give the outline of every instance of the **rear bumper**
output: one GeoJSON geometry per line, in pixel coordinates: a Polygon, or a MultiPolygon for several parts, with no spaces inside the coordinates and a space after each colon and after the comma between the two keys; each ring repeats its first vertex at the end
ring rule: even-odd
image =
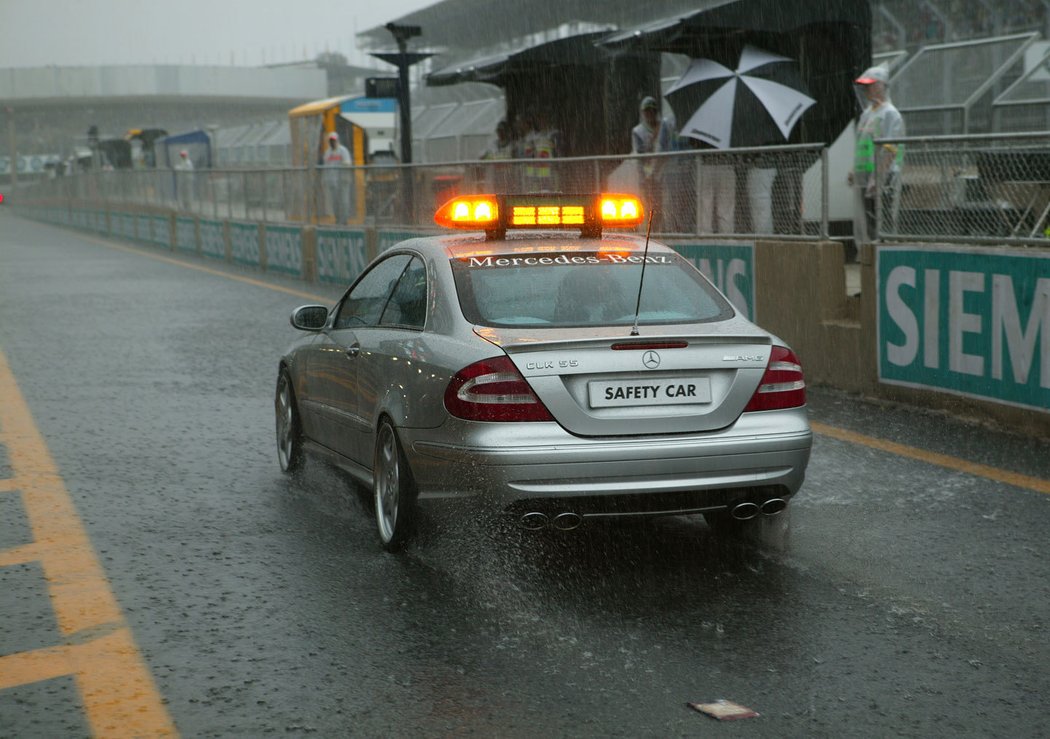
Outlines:
{"type": "Polygon", "coordinates": [[[577,438],[554,424],[457,424],[458,444],[445,441],[451,428],[421,431],[401,429],[402,438],[422,499],[481,497],[503,507],[522,501],[595,503],[604,497],[624,502],[637,498],[640,509],[650,507],[641,499],[689,494],[692,507],[704,507],[701,493],[708,490],[711,509],[723,508],[730,498],[745,498],[749,489],[777,489],[781,498],[794,494],[802,485],[812,442],[806,412],[804,408],[744,415],[733,426],[716,432],[658,437],[577,438]]]}

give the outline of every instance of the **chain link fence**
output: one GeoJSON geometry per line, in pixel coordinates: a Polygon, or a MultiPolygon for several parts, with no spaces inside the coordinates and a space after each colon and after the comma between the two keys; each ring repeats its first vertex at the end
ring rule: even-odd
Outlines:
{"type": "MultiPolygon", "coordinates": [[[[783,240],[829,238],[829,153],[818,145],[671,152],[659,154],[566,159],[494,160],[406,166],[396,165],[333,169],[318,168],[103,171],[38,181],[21,187],[17,199],[29,203],[121,209],[125,206],[165,209],[212,218],[280,223],[342,224],[417,229],[432,228],[435,209],[457,193],[562,191],[567,193],[622,192],[637,194],[654,209],[653,231],[660,234],[732,239],[771,237],[783,240]]],[[[900,175],[888,178],[879,171],[869,231],[875,240],[894,240],[1046,245],[1050,239],[1050,132],[996,135],[911,137],[878,141],[904,149],[900,175]]],[[[864,204],[859,196],[852,212],[859,213],[864,204]]]]}
{"type": "Polygon", "coordinates": [[[1046,244],[1050,234],[1050,133],[1000,135],[916,137],[881,140],[877,143],[903,147],[903,163],[898,177],[887,177],[887,172],[880,172],[877,181],[882,184],[876,196],[876,233],[879,240],[909,240],[987,243],[1046,244]]]}
{"type": "Polygon", "coordinates": [[[701,150],[644,155],[579,158],[475,161],[428,165],[282,169],[94,171],[35,183],[26,190],[24,199],[54,204],[58,201],[113,207],[134,206],[166,208],[208,217],[280,223],[350,224],[424,228],[433,226],[433,212],[455,194],[547,192],[583,193],[624,192],[639,195],[653,211],[653,232],[731,238],[810,238],[827,235],[827,160],[825,151],[819,145],[772,147],[723,151],[701,150]]]}

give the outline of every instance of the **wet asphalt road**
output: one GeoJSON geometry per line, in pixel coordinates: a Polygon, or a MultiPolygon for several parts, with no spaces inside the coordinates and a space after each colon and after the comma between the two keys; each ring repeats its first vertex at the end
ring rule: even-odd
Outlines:
{"type": "MultiPolygon", "coordinates": [[[[680,520],[537,537],[432,521],[423,540],[399,557],[381,553],[362,503],[340,476],[313,462],[299,481],[283,479],[274,456],[272,399],[277,357],[294,336],[286,316],[307,299],[156,259],[160,251],[113,249],[90,237],[4,215],[0,217],[0,347],[74,504],[168,712],[182,736],[446,736],[902,736],[1041,737],[1050,733],[1050,564],[1047,557],[1050,495],[818,434],[806,484],[792,506],[790,537],[779,527],[766,545],[717,539],[701,521],[680,520]],[[720,724],[685,707],[723,697],[752,707],[760,717],[720,724]]],[[[810,392],[813,421],[1039,478],[1050,479],[1050,445],[929,413],[869,403],[825,389],[810,392]]],[[[83,736],[91,732],[74,678],[62,676],[0,689],[0,737],[83,736]]],[[[40,565],[28,562],[0,568],[0,674],[4,657],[63,642],[40,565]]],[[[31,541],[34,534],[17,493],[0,492],[0,553],[31,541]]],[[[275,285],[335,297],[337,291],[285,281],[275,285]]],[[[12,468],[0,447],[0,479],[12,468]]],[[[185,260],[221,272],[215,263],[185,260]]]]}

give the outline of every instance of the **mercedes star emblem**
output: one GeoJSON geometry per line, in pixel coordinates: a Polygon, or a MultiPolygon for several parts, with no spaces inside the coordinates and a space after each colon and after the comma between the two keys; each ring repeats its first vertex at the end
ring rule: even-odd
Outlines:
{"type": "Polygon", "coordinates": [[[644,366],[649,369],[656,369],[660,364],[661,360],[659,354],[654,351],[650,350],[643,353],[642,360],[644,366]]]}

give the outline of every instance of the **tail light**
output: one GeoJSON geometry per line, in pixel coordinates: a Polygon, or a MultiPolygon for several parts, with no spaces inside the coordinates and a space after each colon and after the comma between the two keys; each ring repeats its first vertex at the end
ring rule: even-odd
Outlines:
{"type": "Polygon", "coordinates": [[[447,386],[444,396],[445,408],[454,416],[468,420],[505,422],[510,421],[554,421],[553,417],[508,357],[504,356],[476,362],[457,372],[447,386]]]}
{"type": "Polygon", "coordinates": [[[784,346],[773,346],[766,370],[758,387],[743,412],[774,410],[805,406],[805,383],[802,368],[796,355],[784,346]]]}

